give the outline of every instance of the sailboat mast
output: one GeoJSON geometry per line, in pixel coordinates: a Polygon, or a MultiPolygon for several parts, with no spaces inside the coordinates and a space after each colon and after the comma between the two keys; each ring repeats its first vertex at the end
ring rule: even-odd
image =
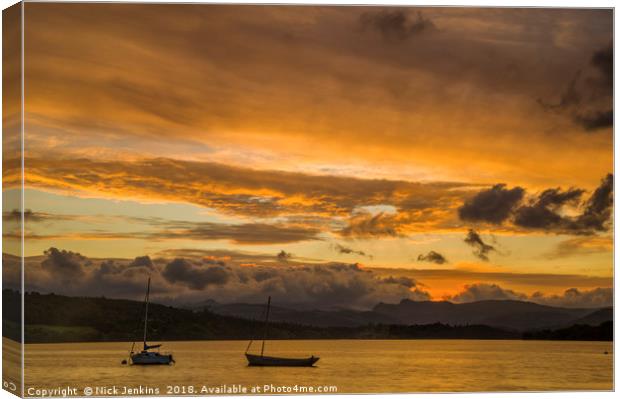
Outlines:
{"type": "Polygon", "coordinates": [[[270,304],[271,298],[269,295],[268,299],[266,312],[264,330],[263,340],[261,348],[261,357],[262,357],[264,352],[265,342],[267,336],[268,324],[269,313],[270,309],[270,304]]]}
{"type": "Polygon", "coordinates": [[[149,275],[147,286],[147,290],[145,300],[145,309],[144,330],[144,334],[143,338],[144,344],[144,350],[146,350],[147,344],[146,345],[147,339],[147,331],[148,311],[149,299],[150,287],[150,283],[151,279],[149,275]]]}

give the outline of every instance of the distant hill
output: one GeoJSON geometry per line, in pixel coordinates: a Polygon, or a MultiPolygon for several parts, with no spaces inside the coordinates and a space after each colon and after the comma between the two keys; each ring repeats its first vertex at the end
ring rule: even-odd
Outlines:
{"type": "MultiPolygon", "coordinates": [[[[128,300],[87,297],[72,297],[50,294],[26,293],[25,298],[25,339],[27,343],[38,342],[114,341],[131,341],[141,338],[144,309],[142,302],[128,300]]],[[[149,307],[149,338],[155,341],[166,340],[250,339],[256,337],[257,323],[244,319],[219,315],[205,310],[195,311],[151,303],[149,307]]],[[[277,322],[270,324],[270,336],[276,339],[299,338],[320,338],[327,333],[318,328],[277,322]]],[[[19,313],[6,311],[3,315],[3,335],[15,340],[19,340],[19,313]]],[[[3,309],[18,308],[19,294],[11,290],[3,290],[3,309]]]]}
{"type": "Polygon", "coordinates": [[[599,325],[604,322],[613,321],[613,307],[606,307],[608,308],[603,308],[590,313],[583,317],[579,319],[573,321],[573,324],[577,324],[594,326],[599,325]]]}
{"type": "MultiPolygon", "coordinates": [[[[366,325],[370,323],[377,324],[401,324],[397,318],[371,311],[339,310],[297,310],[276,306],[270,306],[270,320],[290,323],[311,325],[321,327],[354,327],[366,325]]],[[[243,318],[248,319],[256,319],[261,320],[264,315],[265,305],[261,304],[245,304],[241,303],[225,304],[219,304],[211,300],[204,308],[218,314],[243,318]]]]}
{"type": "MultiPolygon", "coordinates": [[[[416,325],[440,323],[451,325],[467,325],[480,324],[505,329],[521,331],[546,328],[559,328],[578,323],[592,325],[597,325],[613,318],[612,308],[602,309],[577,309],[546,306],[530,302],[507,300],[494,300],[457,304],[445,301],[419,301],[403,300],[397,304],[380,303],[370,311],[336,310],[331,311],[313,310],[295,310],[282,307],[271,307],[270,318],[277,321],[326,327],[356,327],[370,324],[389,324],[416,325]]],[[[259,319],[265,306],[256,304],[219,304],[210,300],[204,307],[217,314],[239,317],[249,319],[259,319]]]]}
{"type": "MultiPolygon", "coordinates": [[[[397,319],[400,324],[425,324],[438,322],[455,325],[470,324],[482,324],[501,328],[518,330],[520,331],[570,325],[583,318],[598,310],[596,309],[582,309],[551,307],[530,302],[510,300],[490,300],[458,304],[444,301],[440,302],[426,301],[417,302],[405,299],[398,304],[378,304],[372,311],[397,319]]],[[[595,324],[600,324],[603,320],[595,324]]]]}
{"type": "MultiPolygon", "coordinates": [[[[139,340],[142,334],[143,303],[129,300],[86,297],[72,297],[50,294],[26,293],[25,298],[25,343],[125,341],[139,340]]],[[[606,339],[612,335],[613,325],[603,323],[598,330],[578,326],[570,333],[550,331],[529,331],[524,334],[518,331],[481,324],[465,323],[450,325],[442,322],[403,324],[373,322],[351,327],[335,326],[324,327],[274,321],[269,326],[269,339],[495,339],[518,339],[524,337],[536,339],[569,339],[574,336],[580,339],[606,339]]],[[[262,324],[257,321],[214,313],[207,309],[189,310],[151,303],[149,314],[149,336],[151,341],[247,339],[257,338],[262,335],[262,324]]],[[[3,336],[16,340],[20,339],[19,312],[3,312],[3,336]]],[[[20,299],[17,292],[3,289],[3,310],[16,309],[20,299]]],[[[334,314],[357,323],[364,317],[368,317],[368,312],[334,311],[334,314]]],[[[279,315],[285,315],[288,311],[278,309],[279,315]]],[[[245,311],[256,310],[253,304],[245,311]]]]}

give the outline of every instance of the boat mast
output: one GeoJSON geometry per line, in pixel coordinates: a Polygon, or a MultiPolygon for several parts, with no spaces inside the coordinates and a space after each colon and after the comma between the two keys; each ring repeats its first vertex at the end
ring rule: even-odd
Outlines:
{"type": "Polygon", "coordinates": [[[261,357],[263,357],[264,350],[266,337],[267,337],[268,323],[270,304],[271,297],[269,295],[268,299],[266,312],[265,321],[264,332],[262,345],[261,350],[261,357]]]}
{"type": "Polygon", "coordinates": [[[145,309],[144,330],[143,340],[144,344],[144,350],[148,349],[147,348],[147,330],[148,310],[149,299],[150,287],[150,283],[151,279],[149,275],[147,286],[147,290],[145,300],[145,309]]]}

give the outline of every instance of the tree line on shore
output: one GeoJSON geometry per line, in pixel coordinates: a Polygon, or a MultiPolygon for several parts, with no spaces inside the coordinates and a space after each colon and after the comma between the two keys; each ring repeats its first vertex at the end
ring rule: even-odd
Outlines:
{"type": "MultiPolygon", "coordinates": [[[[24,307],[25,343],[84,342],[131,341],[140,339],[143,320],[143,303],[137,301],[88,297],[72,297],[50,294],[26,293],[24,307]]],[[[524,339],[547,340],[588,340],[613,341],[613,321],[606,321],[598,325],[574,325],[569,327],[521,332],[476,324],[468,325],[451,325],[439,323],[419,325],[375,324],[353,327],[318,327],[300,324],[279,322],[269,324],[269,339],[524,339]]],[[[263,324],[259,321],[215,314],[206,309],[196,310],[182,309],[151,303],[148,335],[152,341],[197,340],[230,340],[253,339],[261,335],[263,324]]],[[[3,336],[19,341],[21,334],[20,321],[21,315],[20,296],[17,291],[3,290],[3,336]]]]}

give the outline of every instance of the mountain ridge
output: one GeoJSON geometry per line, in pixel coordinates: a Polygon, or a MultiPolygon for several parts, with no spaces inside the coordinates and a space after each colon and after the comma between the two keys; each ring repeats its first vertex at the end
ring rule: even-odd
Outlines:
{"type": "MultiPolygon", "coordinates": [[[[451,325],[465,325],[480,324],[505,329],[520,331],[549,328],[559,328],[569,326],[580,320],[582,324],[593,325],[610,320],[609,311],[604,312],[602,308],[567,308],[544,305],[526,301],[506,300],[487,300],[465,303],[454,303],[447,301],[415,301],[404,299],[396,304],[379,303],[372,309],[367,311],[349,310],[296,310],[281,306],[271,306],[270,319],[275,321],[314,325],[321,327],[356,327],[369,324],[395,324],[406,325],[439,323],[451,325]],[[602,312],[597,316],[587,317],[596,312],[602,312]]],[[[217,314],[259,320],[265,305],[243,303],[221,304],[211,300],[205,308],[217,314]]]]}
{"type": "MultiPolygon", "coordinates": [[[[25,293],[25,343],[133,341],[142,339],[144,303],[139,301],[98,297],[72,297],[50,294],[25,293]]],[[[613,335],[613,321],[605,321],[597,326],[574,324],[562,331],[555,329],[519,331],[480,324],[451,325],[439,322],[414,325],[374,323],[351,327],[321,327],[305,324],[272,321],[269,326],[269,339],[555,339],[610,340],[613,335]]],[[[260,338],[262,321],[222,315],[204,309],[196,310],[184,309],[153,303],[149,306],[149,341],[221,340],[243,340],[260,338]]],[[[12,312],[22,297],[17,291],[3,290],[3,336],[15,340],[21,340],[21,312],[12,312]]],[[[606,317],[603,313],[593,315],[593,322],[606,317]]]]}

